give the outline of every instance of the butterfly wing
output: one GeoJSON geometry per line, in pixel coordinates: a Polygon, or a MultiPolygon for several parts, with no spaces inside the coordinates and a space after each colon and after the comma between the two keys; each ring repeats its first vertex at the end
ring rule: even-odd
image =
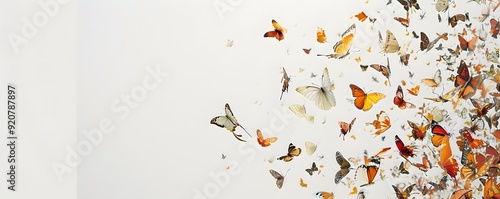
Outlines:
{"type": "Polygon", "coordinates": [[[297,87],[296,90],[298,92],[307,98],[315,103],[317,107],[323,110],[328,110],[332,108],[336,104],[335,99],[335,98],[331,89],[332,88],[332,84],[329,77],[328,72],[328,70],[325,66],[324,72],[322,78],[322,86],[321,88],[314,86],[305,86],[297,87]]]}
{"type": "Polygon", "coordinates": [[[354,104],[356,108],[361,109],[364,107],[365,100],[366,96],[365,92],[360,88],[357,86],[353,84],[348,85],[350,86],[352,92],[352,96],[355,97],[354,104]]]}
{"type": "Polygon", "coordinates": [[[366,111],[370,110],[372,108],[373,104],[378,103],[380,100],[385,98],[386,97],[385,94],[381,93],[373,92],[375,93],[370,93],[366,95],[366,97],[364,101],[363,110],[366,111]]]}
{"type": "Polygon", "coordinates": [[[234,132],[237,126],[237,125],[234,124],[228,117],[224,116],[216,116],[218,117],[214,117],[210,122],[210,123],[218,126],[222,128],[225,128],[231,132],[234,132]]]}
{"type": "Polygon", "coordinates": [[[457,68],[457,73],[458,73],[456,77],[455,78],[455,87],[461,87],[466,86],[467,82],[469,82],[470,78],[469,70],[468,69],[467,65],[464,60],[461,60],[461,62],[458,69],[457,68]]]}
{"type": "Polygon", "coordinates": [[[334,194],[330,192],[319,192],[315,193],[315,195],[317,198],[324,199],[334,199],[334,194]]]}
{"type": "Polygon", "coordinates": [[[420,49],[421,51],[426,50],[429,45],[429,40],[427,36],[424,32],[421,32],[420,35],[421,40],[420,45],[420,49]]]}
{"type": "Polygon", "coordinates": [[[462,50],[468,50],[468,46],[469,46],[467,41],[460,35],[457,35],[458,37],[460,48],[462,50]]]}
{"type": "Polygon", "coordinates": [[[348,169],[352,166],[350,164],[343,156],[338,150],[336,153],[336,160],[339,165],[341,168],[342,169],[348,169]]]}
{"type": "Polygon", "coordinates": [[[336,184],[340,183],[342,179],[346,176],[347,176],[350,171],[349,169],[340,169],[340,170],[336,172],[334,180],[335,184],[336,184]]]}
{"type": "Polygon", "coordinates": [[[386,33],[386,41],[384,45],[384,52],[387,53],[394,53],[398,51],[400,47],[398,42],[396,38],[391,31],[387,30],[386,33]]]}

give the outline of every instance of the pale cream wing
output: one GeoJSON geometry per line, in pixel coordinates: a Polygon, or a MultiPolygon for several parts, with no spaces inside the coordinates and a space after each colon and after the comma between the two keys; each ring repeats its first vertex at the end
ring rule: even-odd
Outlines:
{"type": "Polygon", "coordinates": [[[310,157],[315,152],[317,148],[317,144],[315,144],[309,141],[306,141],[305,144],[306,152],[310,157]]]}
{"type": "Polygon", "coordinates": [[[213,118],[210,123],[218,126],[222,128],[225,128],[231,132],[234,132],[237,126],[229,119],[225,116],[218,116],[214,118],[213,118]]]}

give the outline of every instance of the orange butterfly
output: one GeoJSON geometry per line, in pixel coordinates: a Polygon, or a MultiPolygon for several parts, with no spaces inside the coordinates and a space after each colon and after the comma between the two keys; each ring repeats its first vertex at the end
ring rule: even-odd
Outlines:
{"type": "Polygon", "coordinates": [[[376,93],[378,92],[370,93],[366,94],[362,89],[357,86],[353,84],[349,85],[352,91],[352,96],[355,97],[354,103],[355,107],[361,110],[366,111],[370,110],[374,104],[385,98],[385,95],[382,93],[376,93]]]}
{"type": "Polygon", "coordinates": [[[500,29],[500,28],[498,20],[494,19],[491,19],[490,22],[491,27],[490,32],[491,33],[493,38],[497,38],[498,33],[499,35],[500,29]]]}
{"type": "Polygon", "coordinates": [[[361,12],[355,15],[355,16],[359,21],[363,22],[369,17],[363,12],[361,12]]]}
{"type": "Polygon", "coordinates": [[[419,169],[424,172],[427,172],[431,167],[432,169],[432,167],[428,159],[428,157],[425,152],[422,157],[422,163],[415,163],[411,164],[413,165],[419,169]]]}
{"type": "Polygon", "coordinates": [[[287,155],[282,156],[277,158],[277,160],[282,160],[286,162],[292,161],[294,156],[299,156],[301,154],[301,150],[302,149],[298,148],[291,143],[290,143],[288,149],[288,151],[287,155]]]}
{"type": "Polygon", "coordinates": [[[325,43],[327,39],[325,33],[325,32],[322,28],[318,27],[316,35],[317,37],[317,41],[320,43],[325,43]]]}
{"type": "Polygon", "coordinates": [[[409,20],[407,18],[399,17],[394,17],[395,20],[401,23],[401,25],[403,25],[405,27],[409,27],[409,20]]]}
{"type": "Polygon", "coordinates": [[[479,103],[475,100],[474,99],[470,99],[471,102],[476,109],[476,115],[472,116],[473,121],[476,118],[486,117],[486,119],[488,119],[486,113],[487,115],[488,111],[494,107],[493,104],[494,103],[487,103],[487,104],[483,106],[479,105],[479,103]]]}
{"type": "Polygon", "coordinates": [[[407,89],[408,93],[415,96],[418,96],[420,88],[420,85],[418,85],[410,89],[407,89]]]}
{"type": "Polygon", "coordinates": [[[442,146],[440,152],[440,165],[451,177],[455,179],[459,169],[457,160],[453,157],[451,147],[449,141],[449,136],[444,136],[442,140],[442,146]]]}
{"type": "MultiPolygon", "coordinates": [[[[475,180],[485,175],[489,169],[491,165],[492,165],[498,161],[498,156],[494,156],[498,154],[498,151],[490,146],[490,151],[486,150],[486,156],[482,154],[478,153],[475,154],[475,158],[470,159],[468,160],[473,162],[466,164],[462,167],[460,171],[462,179],[466,179],[465,186],[466,188],[470,187],[470,183],[475,180]]],[[[471,150],[468,150],[469,154],[470,156],[471,150]]]]}
{"type": "Polygon", "coordinates": [[[407,121],[409,125],[412,129],[412,137],[416,140],[420,140],[422,141],[424,137],[425,139],[427,129],[429,128],[430,124],[424,125],[423,124],[419,125],[408,120],[407,121]]]}
{"type": "Polygon", "coordinates": [[[271,31],[266,32],[264,35],[264,37],[273,37],[280,41],[284,39],[284,33],[285,35],[287,31],[288,30],[284,28],[273,19],[272,22],[272,24],[275,29],[271,31]]]}
{"type": "Polygon", "coordinates": [[[461,60],[460,66],[459,67],[457,71],[458,74],[455,79],[455,87],[460,87],[461,91],[459,93],[459,97],[463,98],[464,99],[468,99],[473,96],[476,92],[477,89],[484,79],[484,75],[478,75],[472,78],[470,75],[468,68],[464,60],[461,60]]]}
{"type": "Polygon", "coordinates": [[[271,145],[271,143],[272,143],[276,142],[278,138],[276,137],[271,137],[264,139],[264,138],[261,131],[259,130],[261,129],[257,129],[257,140],[259,144],[263,147],[267,147],[271,145]]]}
{"type": "Polygon", "coordinates": [[[449,135],[447,131],[440,125],[435,121],[433,119],[431,122],[431,131],[433,135],[431,140],[433,145],[436,147],[442,145],[444,137],[449,137],[449,135]]]}
{"type": "Polygon", "coordinates": [[[476,36],[472,38],[472,39],[468,41],[464,39],[461,35],[458,35],[459,45],[460,43],[460,49],[464,51],[474,51],[476,47],[476,44],[478,40],[478,37],[476,36]]]}
{"type": "Polygon", "coordinates": [[[379,169],[380,164],[380,160],[381,159],[376,156],[371,158],[370,157],[370,161],[367,165],[359,165],[356,171],[355,178],[358,182],[363,183],[359,186],[361,187],[369,185],[374,184],[374,180],[377,173],[379,169]]]}
{"type": "Polygon", "coordinates": [[[334,199],[334,194],[331,192],[318,192],[314,194],[316,195],[315,196],[322,199],[334,199]]]}
{"type": "Polygon", "coordinates": [[[365,123],[368,125],[373,125],[377,131],[376,130],[375,135],[379,135],[383,133],[388,130],[391,126],[390,118],[389,117],[386,112],[382,110],[379,114],[376,114],[377,119],[375,120],[371,123],[365,123]]]}
{"type": "Polygon", "coordinates": [[[329,55],[319,54],[316,56],[325,56],[329,58],[334,58],[339,59],[343,58],[349,54],[351,46],[353,42],[354,35],[356,30],[356,28],[355,24],[353,24],[341,35],[342,39],[336,43],[333,47],[334,53],[329,55]]]}
{"type": "Polygon", "coordinates": [[[341,129],[340,128],[341,134],[340,132],[339,138],[342,134],[344,136],[343,139],[344,141],[345,139],[345,135],[349,132],[351,131],[352,125],[353,127],[355,120],[356,122],[356,118],[355,118],[349,123],[341,121],[338,122],[339,125],[341,129]]]}
{"type": "Polygon", "coordinates": [[[414,104],[407,102],[404,100],[404,96],[402,88],[399,84],[397,90],[396,95],[393,100],[393,103],[397,106],[402,110],[406,109],[407,108],[416,108],[416,106],[414,104]]]}
{"type": "Polygon", "coordinates": [[[436,88],[441,83],[442,79],[441,75],[441,71],[438,69],[435,73],[433,77],[434,78],[425,78],[421,80],[422,83],[427,85],[433,88],[436,88]]]}

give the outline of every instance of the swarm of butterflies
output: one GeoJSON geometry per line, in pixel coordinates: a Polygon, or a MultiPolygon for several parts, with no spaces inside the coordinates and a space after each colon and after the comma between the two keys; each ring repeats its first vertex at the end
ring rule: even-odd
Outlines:
{"type": "MultiPolygon", "coordinates": [[[[351,65],[325,67],[321,69],[320,84],[298,85],[289,93],[292,81],[285,67],[281,67],[281,92],[278,100],[286,100],[287,95],[297,95],[304,99],[305,104],[290,104],[287,110],[296,115],[298,120],[304,120],[311,125],[316,125],[315,116],[305,109],[308,104],[319,112],[335,111],[337,105],[354,107],[352,111],[344,114],[350,117],[349,121],[336,121],[339,138],[334,142],[356,141],[356,136],[373,136],[373,141],[382,142],[387,146],[377,151],[364,151],[363,157],[353,156],[347,151],[335,151],[336,172],[332,179],[335,184],[350,187],[352,198],[378,198],[368,194],[370,186],[388,179],[387,174],[380,170],[380,164],[392,164],[391,175],[396,179],[407,175],[405,183],[391,184],[387,188],[397,199],[418,198],[486,198],[500,198],[500,183],[498,179],[500,168],[500,130],[498,126],[500,115],[500,63],[499,58],[500,44],[498,37],[500,26],[498,22],[500,2],[496,0],[472,0],[461,5],[475,4],[483,9],[479,12],[459,12],[456,3],[450,0],[425,1],[409,0],[398,0],[387,4],[396,4],[406,11],[404,16],[393,16],[401,27],[377,30],[374,24],[381,20],[364,11],[353,13],[353,23],[337,37],[330,38],[324,28],[318,27],[316,31],[316,40],[311,42],[332,46],[332,51],[313,53],[315,49],[306,47],[302,48],[304,54],[318,59],[343,60],[351,65]],[[343,67],[356,68],[360,74],[372,74],[373,85],[348,84],[348,88],[340,88],[334,84],[335,79],[329,71],[329,67],[343,67]],[[356,28],[369,26],[377,32],[378,47],[359,49],[355,46],[356,28]],[[412,22],[420,20],[448,27],[449,32],[422,32],[412,26],[412,22]],[[380,63],[364,63],[362,55],[376,53],[382,58],[380,63]],[[377,105],[388,99],[393,106],[384,110],[377,105]],[[409,71],[404,74],[392,74],[391,67],[409,71]],[[412,64],[419,59],[428,58],[426,66],[412,64]],[[433,10],[423,10],[420,4],[432,4],[433,10]],[[398,29],[407,35],[396,37],[393,31],[398,29]],[[391,92],[377,91],[377,86],[386,88],[390,88],[391,92]],[[426,13],[437,12],[437,18],[429,18],[426,13]],[[430,176],[430,171],[438,171],[437,179],[430,176]],[[418,79],[419,73],[425,73],[427,77],[418,79]],[[401,117],[410,114],[420,119],[401,117]],[[372,109],[377,110],[374,115],[368,115],[372,109]],[[388,154],[395,150],[397,157],[388,154]],[[363,87],[368,85],[374,92],[363,87]],[[382,83],[377,77],[385,78],[382,83]],[[358,122],[368,118],[368,122],[358,122]],[[358,129],[354,136],[353,128],[358,129]],[[399,161],[387,161],[392,158],[399,161]],[[435,39],[428,39],[435,34],[435,39]],[[404,114],[396,113],[404,110],[404,114]]],[[[239,141],[246,142],[242,135],[235,133],[238,126],[262,147],[268,147],[278,141],[278,137],[265,137],[265,132],[257,129],[255,138],[238,122],[229,105],[225,103],[225,115],[214,117],[210,123],[226,129],[239,141]]],[[[287,149],[282,149],[282,155],[271,160],[291,162],[301,156],[304,147],[308,156],[314,155],[318,144],[306,140],[303,146],[299,143],[289,143],[287,149]]],[[[271,24],[273,29],[264,33],[263,39],[274,41],[269,45],[280,45],[287,37],[288,29],[273,18],[271,24]]],[[[286,175],[270,168],[269,180],[275,181],[278,190],[288,183],[298,183],[303,187],[308,187],[303,178],[285,181],[286,175]]],[[[318,175],[323,166],[319,159],[303,170],[308,175],[318,175]]],[[[311,195],[325,199],[333,199],[337,193],[333,190],[317,190],[311,195]]],[[[295,73],[298,79],[307,69],[299,68],[295,73]]]]}

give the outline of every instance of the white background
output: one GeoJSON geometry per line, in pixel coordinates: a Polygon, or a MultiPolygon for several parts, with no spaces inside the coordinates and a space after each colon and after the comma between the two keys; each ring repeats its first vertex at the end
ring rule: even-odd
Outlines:
{"type": "MultiPolygon", "coordinates": [[[[10,4],[2,6],[2,83],[15,82],[19,89],[20,157],[19,192],[11,193],[2,188],[0,194],[13,198],[195,198],[195,193],[214,183],[209,173],[226,172],[226,167],[235,161],[240,173],[231,177],[227,186],[220,187],[216,198],[300,198],[312,198],[317,191],[335,192],[337,198],[347,198],[351,190],[344,184],[334,185],[333,177],[338,168],[334,158],[336,151],[341,151],[345,157],[362,157],[365,148],[371,156],[387,146],[393,147],[381,164],[386,179],[382,181],[378,174],[376,184],[365,188],[368,197],[395,198],[391,185],[400,182],[415,182],[410,177],[395,180],[389,170],[401,162],[392,138],[397,134],[409,145],[409,129],[400,128],[409,119],[419,123],[422,119],[416,115],[417,109],[400,111],[391,102],[400,80],[405,80],[410,87],[420,83],[420,79],[432,77],[438,66],[443,71],[443,82],[437,93],[451,89],[452,82],[444,80],[452,73],[444,70],[445,65],[435,63],[438,53],[434,50],[428,53],[416,52],[420,41],[406,35],[405,28],[392,19],[380,19],[374,24],[359,21],[352,16],[362,11],[371,16],[381,16],[377,12],[403,17],[406,13],[396,1],[388,7],[384,2],[345,1],[341,3],[323,0],[311,1],[105,1],[70,1],[62,6],[59,11],[27,44],[21,46],[18,53],[14,53],[7,37],[8,32],[20,33],[23,17],[31,18],[33,14],[42,11],[37,1],[10,4]],[[386,29],[392,30],[401,45],[411,39],[413,52],[409,68],[400,64],[396,54],[388,55],[391,63],[391,86],[384,85],[385,77],[372,69],[362,72],[354,58],[362,57],[362,64],[387,63],[378,46],[377,30],[382,31],[384,38],[386,29]],[[65,163],[68,147],[75,148],[75,144],[86,141],[83,131],[98,128],[101,119],[111,119],[115,128],[81,160],[77,171],[66,173],[60,182],[51,167],[54,162],[65,163]],[[146,98],[124,118],[112,110],[111,104],[142,84],[143,78],[148,76],[147,68],[157,67],[170,74],[157,88],[147,92],[146,98]],[[319,84],[324,67],[328,67],[338,105],[329,111],[322,111],[294,90],[299,86],[319,84]],[[353,22],[357,25],[356,35],[365,35],[370,42],[355,41],[351,55],[342,60],[332,60],[314,55],[318,53],[331,53],[332,46],[353,22]],[[224,103],[229,103],[238,120],[253,135],[252,139],[238,128],[248,144],[240,143],[226,130],[208,123],[213,117],[224,114],[224,103]],[[352,104],[351,82],[370,92],[382,92],[388,96],[367,112],[357,110],[352,104]],[[304,150],[304,141],[320,142],[314,156],[301,155],[288,163],[277,161],[269,163],[267,159],[284,155],[290,142],[304,150]],[[373,121],[380,110],[387,111],[394,125],[384,134],[388,139],[374,138],[365,123],[373,121]],[[308,112],[317,118],[314,126],[295,116],[287,109],[290,104],[305,104],[308,112]],[[283,41],[261,37],[267,31],[272,30],[271,18],[289,30],[283,41]],[[357,136],[355,141],[348,135],[344,142],[339,136],[338,121],[350,121],[355,116],[357,120],[351,134],[357,136]],[[266,149],[256,143],[255,129],[268,129],[263,136],[278,136],[278,141],[266,149]],[[280,102],[281,82],[281,67],[285,67],[291,77],[290,88],[280,102]],[[278,190],[268,169],[274,169],[283,174],[288,171],[283,188],[278,190]],[[321,175],[309,176],[304,170],[314,161],[323,166],[321,175]],[[329,43],[319,44],[316,40],[316,27],[325,29],[329,43]],[[230,7],[229,11],[220,14],[213,6],[218,2],[230,7]],[[308,188],[299,187],[299,177],[309,184],[308,188]],[[301,48],[313,48],[309,56],[301,48]],[[274,123],[280,114],[287,119],[274,123]],[[408,76],[408,71],[416,72],[412,80],[408,76]],[[228,40],[235,41],[232,47],[226,46],[228,40]],[[378,78],[379,83],[372,81],[372,77],[378,78]],[[365,51],[371,46],[372,53],[365,51]],[[228,156],[222,161],[221,154],[228,156]],[[311,73],[318,75],[311,79],[311,73]]],[[[409,31],[425,31],[432,41],[436,33],[462,31],[463,23],[454,29],[437,21],[437,14],[432,3],[421,2],[422,11],[413,12],[409,31]],[[422,21],[418,15],[427,12],[422,21]]],[[[460,3],[449,14],[468,12],[474,17],[479,16],[480,5],[460,3]]],[[[406,95],[407,100],[421,106],[424,97],[436,97],[428,87],[423,85],[419,97],[406,95]]],[[[457,133],[463,123],[449,110],[450,116],[457,121],[443,124],[457,133]]],[[[435,168],[428,173],[429,181],[435,181],[442,176],[440,168],[435,168]]],[[[455,47],[457,39],[452,36],[443,46],[455,47]]],[[[419,176],[425,175],[413,167],[410,172],[419,176]]],[[[355,170],[347,176],[353,180],[355,170]]],[[[431,108],[442,104],[431,103],[431,108]]],[[[470,59],[465,52],[463,58],[470,59]]],[[[0,97],[6,98],[3,91],[0,97]]],[[[3,160],[0,165],[6,168],[3,160]]]]}

